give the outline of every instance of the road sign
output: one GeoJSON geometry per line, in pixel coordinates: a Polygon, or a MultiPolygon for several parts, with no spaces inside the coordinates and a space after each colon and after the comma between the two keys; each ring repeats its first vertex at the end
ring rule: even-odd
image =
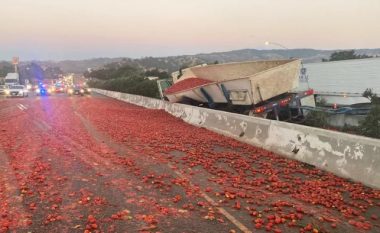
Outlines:
{"type": "Polygon", "coordinates": [[[15,65],[19,64],[19,57],[13,57],[12,62],[13,65],[15,65]]]}

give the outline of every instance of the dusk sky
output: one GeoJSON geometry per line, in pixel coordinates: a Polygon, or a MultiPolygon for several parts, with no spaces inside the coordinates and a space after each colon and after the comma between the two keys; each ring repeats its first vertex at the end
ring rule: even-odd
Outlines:
{"type": "Polygon", "coordinates": [[[75,59],[98,57],[124,57],[163,56],[225,51],[244,48],[267,49],[279,49],[276,45],[264,46],[265,41],[277,42],[289,48],[339,49],[358,48],[380,48],[380,0],[193,0],[189,1],[181,0],[1,0],[0,15],[0,60],[9,60],[14,56],[19,56],[20,60],[75,59]]]}

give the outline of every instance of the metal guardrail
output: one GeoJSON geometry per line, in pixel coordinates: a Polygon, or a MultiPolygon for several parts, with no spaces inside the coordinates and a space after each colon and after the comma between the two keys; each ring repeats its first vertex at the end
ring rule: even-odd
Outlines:
{"type": "Polygon", "coordinates": [[[301,109],[312,111],[316,111],[325,112],[331,114],[338,114],[357,115],[366,115],[372,109],[370,108],[360,108],[344,107],[336,109],[327,108],[319,107],[315,107],[301,106],[301,109]]]}
{"type": "Polygon", "coordinates": [[[321,95],[334,96],[351,97],[363,97],[363,94],[361,93],[357,93],[341,92],[329,92],[315,91],[316,96],[317,95],[321,95]]]}

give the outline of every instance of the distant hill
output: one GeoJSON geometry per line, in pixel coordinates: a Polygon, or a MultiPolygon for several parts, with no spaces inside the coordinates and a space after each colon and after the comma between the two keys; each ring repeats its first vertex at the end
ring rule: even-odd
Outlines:
{"type": "MultiPolygon", "coordinates": [[[[131,64],[139,66],[146,69],[157,68],[171,72],[178,70],[182,66],[191,66],[206,63],[213,63],[217,61],[220,63],[245,61],[249,60],[272,59],[301,58],[305,63],[320,62],[323,58],[327,59],[334,52],[340,50],[321,50],[309,49],[267,50],[245,49],[223,52],[219,52],[191,55],[187,55],[164,57],[146,57],[138,59],[124,58],[98,58],[83,60],[45,61],[36,62],[43,67],[58,67],[65,73],[84,73],[88,68],[95,69],[101,68],[107,64],[112,63],[131,64]]],[[[364,54],[372,56],[380,56],[380,49],[357,49],[355,54],[364,54]]]]}

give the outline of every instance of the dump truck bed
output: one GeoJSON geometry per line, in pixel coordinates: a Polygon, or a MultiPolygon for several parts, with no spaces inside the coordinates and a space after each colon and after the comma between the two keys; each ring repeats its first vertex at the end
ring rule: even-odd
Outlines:
{"type": "Polygon", "coordinates": [[[174,85],[165,91],[165,96],[172,102],[180,102],[185,98],[193,99],[199,102],[203,102],[226,103],[230,102],[237,105],[253,105],[290,91],[298,87],[299,72],[301,64],[300,60],[296,59],[288,59],[286,60],[254,61],[234,63],[200,66],[190,68],[183,70],[180,78],[178,72],[173,73],[173,77],[174,85]],[[202,82],[198,82],[197,79],[206,80],[202,82]],[[201,85],[191,85],[195,83],[199,83],[201,85]]]}

